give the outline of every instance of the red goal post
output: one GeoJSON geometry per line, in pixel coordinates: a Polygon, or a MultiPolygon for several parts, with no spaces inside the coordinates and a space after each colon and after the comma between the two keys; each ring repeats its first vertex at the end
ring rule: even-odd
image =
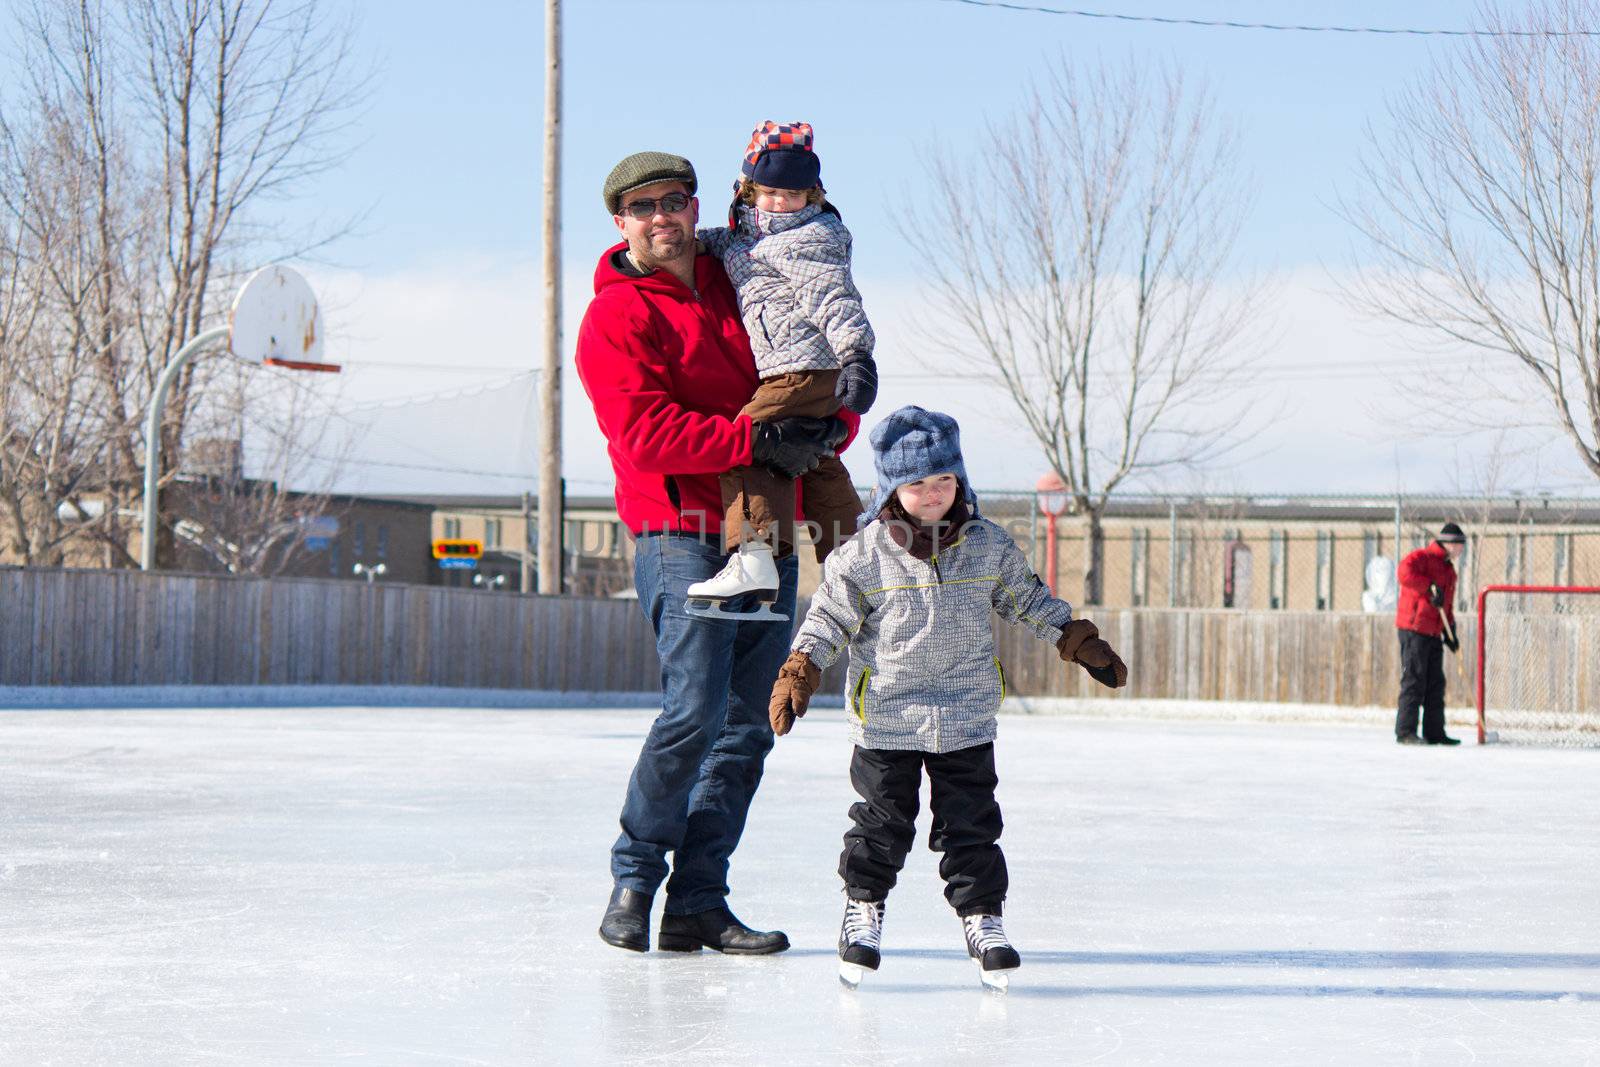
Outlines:
{"type": "Polygon", "coordinates": [[[1476,706],[1478,743],[1501,740],[1560,745],[1600,746],[1600,586],[1490,585],[1479,591],[1476,642],[1476,706]],[[1496,613],[1492,601],[1508,605],[1496,613]]]}

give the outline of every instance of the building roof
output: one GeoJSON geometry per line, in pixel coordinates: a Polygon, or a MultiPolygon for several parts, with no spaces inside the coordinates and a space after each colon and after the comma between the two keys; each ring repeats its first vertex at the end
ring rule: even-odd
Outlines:
{"type": "MultiPolygon", "coordinates": [[[[1545,496],[1507,497],[1503,498],[1428,496],[1340,495],[1316,496],[1262,495],[1150,496],[1113,496],[1103,517],[1110,519],[1167,520],[1175,510],[1180,521],[1202,518],[1213,522],[1248,521],[1393,523],[1398,503],[1405,522],[1544,525],[1587,523],[1600,524],[1600,499],[1545,496]]],[[[1033,493],[985,494],[979,491],[980,509],[992,517],[1025,515],[1035,506],[1033,493]]]]}

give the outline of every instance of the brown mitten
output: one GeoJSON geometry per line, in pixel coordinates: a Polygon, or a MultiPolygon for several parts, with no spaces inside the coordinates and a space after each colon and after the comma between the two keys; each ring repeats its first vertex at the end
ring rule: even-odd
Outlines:
{"type": "Polygon", "coordinates": [[[1077,619],[1068,623],[1057,643],[1058,652],[1064,662],[1077,662],[1097,681],[1110,688],[1121,688],[1127,684],[1127,668],[1108,643],[1099,637],[1097,627],[1089,620],[1077,619]]]}
{"type": "Polygon", "coordinates": [[[803,717],[807,710],[810,699],[820,684],[821,671],[803,651],[793,651],[780,670],[769,701],[769,719],[773,730],[779,737],[789,732],[796,718],[803,717]]]}

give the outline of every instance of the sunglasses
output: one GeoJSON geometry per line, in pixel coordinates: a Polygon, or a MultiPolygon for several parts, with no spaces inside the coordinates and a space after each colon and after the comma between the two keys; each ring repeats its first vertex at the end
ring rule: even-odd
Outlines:
{"type": "Polygon", "coordinates": [[[674,192],[656,199],[640,199],[627,204],[622,207],[621,213],[640,221],[647,221],[658,213],[670,215],[684,210],[690,202],[690,196],[681,192],[674,192]]]}

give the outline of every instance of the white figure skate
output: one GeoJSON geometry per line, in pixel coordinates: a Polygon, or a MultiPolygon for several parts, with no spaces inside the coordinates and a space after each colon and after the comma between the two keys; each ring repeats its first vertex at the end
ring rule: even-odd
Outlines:
{"type": "Polygon", "coordinates": [[[780,581],[772,546],[762,540],[743,543],[716,576],[690,586],[687,591],[685,613],[696,617],[742,621],[788,621],[789,617],[771,610],[777,598],[780,581]],[[724,606],[728,600],[751,594],[759,601],[754,611],[729,611],[724,606]]]}

